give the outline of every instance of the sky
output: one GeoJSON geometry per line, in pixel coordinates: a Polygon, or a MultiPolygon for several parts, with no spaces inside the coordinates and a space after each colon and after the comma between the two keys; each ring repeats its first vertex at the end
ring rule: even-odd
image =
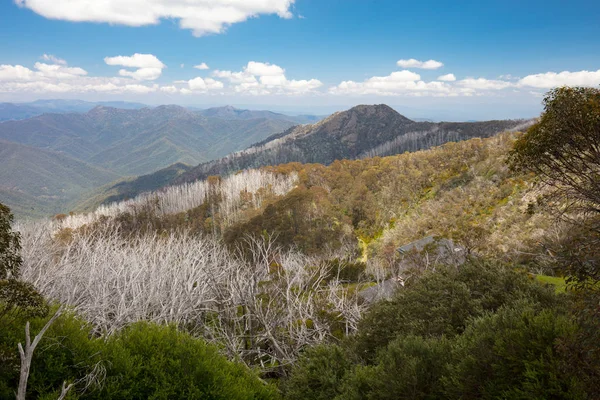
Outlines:
{"type": "Polygon", "coordinates": [[[562,85],[599,87],[600,75],[600,2],[577,0],[430,1],[374,0],[0,0],[0,102],[18,102],[58,98],[97,101],[121,100],[142,102],[150,105],[173,104],[203,107],[224,105],[289,112],[324,114],[362,104],[386,103],[409,117],[455,120],[471,120],[532,117],[540,114],[544,92],[562,85]]]}

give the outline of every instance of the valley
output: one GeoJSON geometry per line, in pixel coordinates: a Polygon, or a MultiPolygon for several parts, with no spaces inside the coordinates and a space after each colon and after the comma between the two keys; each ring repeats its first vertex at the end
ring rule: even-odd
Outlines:
{"type": "MultiPolygon", "coordinates": [[[[0,158],[0,167],[6,175],[0,182],[3,194],[0,200],[12,206],[17,214],[24,217],[47,216],[76,209],[83,196],[93,197],[90,193],[112,182],[158,171],[173,165],[192,166],[245,148],[254,143],[311,117],[296,117],[264,111],[239,110],[229,107],[200,110],[191,110],[177,106],[161,106],[154,108],[134,108],[135,104],[126,109],[98,105],[86,112],[73,113],[69,107],[64,113],[46,113],[26,119],[0,122],[0,140],[6,143],[4,157],[0,158]],[[71,182],[67,190],[54,182],[55,177],[62,182],[71,182]],[[65,174],[64,165],[70,165],[72,176],[65,174]],[[20,179],[10,179],[17,170],[20,179]],[[41,179],[44,175],[50,180],[42,184],[41,179]],[[78,174],[86,177],[83,183],[78,174]],[[38,163],[44,159],[43,169],[38,163]]],[[[89,107],[92,103],[80,102],[89,107]]]]}

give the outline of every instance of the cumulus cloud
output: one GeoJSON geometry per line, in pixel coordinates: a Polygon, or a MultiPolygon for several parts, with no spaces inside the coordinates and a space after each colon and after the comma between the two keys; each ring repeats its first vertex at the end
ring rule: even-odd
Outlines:
{"type": "Polygon", "coordinates": [[[452,82],[456,81],[456,78],[454,74],[450,73],[448,74],[442,75],[437,78],[437,80],[442,81],[448,82],[452,82]]]}
{"type": "Polygon", "coordinates": [[[433,70],[441,68],[444,64],[441,62],[435,60],[421,61],[414,59],[402,59],[396,62],[398,66],[404,68],[417,68],[422,69],[433,70]]]}
{"type": "Polygon", "coordinates": [[[30,69],[20,65],[0,65],[0,81],[27,81],[34,77],[34,72],[30,69]]]}
{"type": "Polygon", "coordinates": [[[187,82],[190,90],[193,91],[208,92],[206,91],[213,90],[222,89],[225,85],[221,82],[211,78],[196,77],[188,81],[187,82]]]}
{"type": "Polygon", "coordinates": [[[457,88],[445,82],[436,81],[426,82],[422,80],[420,75],[407,70],[403,70],[394,72],[387,76],[376,76],[368,79],[362,82],[349,81],[345,81],[334,87],[329,90],[330,94],[344,95],[348,94],[355,95],[370,95],[393,96],[401,95],[418,96],[428,95],[433,96],[445,96],[472,95],[475,91],[469,88],[457,88]]]}
{"type": "Polygon", "coordinates": [[[67,65],[67,62],[63,59],[62,59],[50,54],[43,54],[41,57],[42,60],[50,62],[54,64],[65,65],[67,65]]]}
{"type": "Polygon", "coordinates": [[[131,56],[125,56],[105,57],[104,59],[105,63],[112,66],[117,65],[126,67],[141,68],[164,68],[165,66],[157,57],[151,54],[144,54],[136,53],[131,56]]]}
{"type": "Polygon", "coordinates": [[[211,74],[215,77],[226,79],[235,86],[233,88],[236,93],[245,93],[255,95],[282,94],[288,93],[297,94],[312,92],[322,86],[322,82],[316,79],[302,80],[291,80],[286,77],[285,73],[285,69],[277,65],[263,62],[249,61],[242,71],[237,72],[216,70],[211,74]]]}
{"type": "Polygon", "coordinates": [[[67,79],[71,79],[76,77],[83,76],[87,75],[87,71],[81,68],[77,67],[67,67],[62,65],[41,63],[37,62],[33,67],[44,77],[50,78],[67,79]]]}
{"type": "Polygon", "coordinates": [[[89,77],[87,71],[79,67],[69,67],[66,62],[58,63],[48,57],[49,61],[56,62],[52,64],[38,62],[34,64],[33,69],[20,65],[0,65],[0,93],[21,93],[25,92],[38,93],[88,93],[92,92],[121,94],[126,93],[143,94],[157,91],[160,87],[156,84],[151,86],[142,85],[129,78],[105,77],[89,77]]]}
{"type": "Polygon", "coordinates": [[[105,57],[104,60],[107,65],[128,67],[137,69],[134,71],[123,69],[119,70],[119,75],[132,78],[138,80],[155,80],[160,77],[162,71],[166,66],[155,56],[151,54],[144,54],[136,53],[131,56],[123,56],[105,57]]]}
{"type": "Polygon", "coordinates": [[[500,80],[490,80],[483,78],[469,78],[458,81],[458,84],[463,87],[472,89],[481,90],[501,90],[513,86],[512,82],[508,82],[500,80]]]}
{"type": "MultiPolygon", "coordinates": [[[[148,82],[159,78],[166,67],[155,55],[137,53],[130,56],[105,57],[104,61],[110,66],[119,66],[118,75],[110,77],[92,76],[83,68],[69,65],[66,61],[46,53],[32,66],[0,64],[0,93],[83,93],[138,94],[159,93],[171,95],[195,95],[199,94],[222,95],[296,95],[321,94],[363,96],[467,96],[490,95],[495,92],[502,91],[510,95],[511,91],[538,96],[546,89],[559,86],[600,86],[600,71],[550,72],[529,75],[521,79],[511,77],[507,75],[497,79],[469,78],[458,80],[454,74],[439,75],[435,80],[427,81],[419,73],[406,69],[398,70],[384,76],[375,76],[360,81],[346,80],[326,90],[322,90],[323,84],[319,79],[290,79],[284,67],[266,62],[250,61],[238,71],[214,70],[210,76],[175,81],[167,85],[152,84],[148,82]]],[[[203,63],[194,66],[199,69],[209,68],[203,63]]]]}
{"type": "Polygon", "coordinates": [[[564,71],[559,73],[549,72],[529,75],[517,81],[519,86],[526,86],[547,89],[562,86],[584,86],[591,87],[600,85],[600,69],[596,71],[588,71],[586,70],[575,72],[564,71]]]}
{"type": "Polygon", "coordinates": [[[46,80],[50,78],[61,79],[71,79],[87,75],[87,71],[77,67],[67,67],[62,65],[48,64],[38,62],[34,64],[35,71],[20,65],[0,65],[0,81],[23,81],[46,80]]]}
{"type": "Polygon", "coordinates": [[[266,63],[250,61],[245,68],[246,72],[252,75],[257,76],[280,76],[284,75],[285,70],[277,65],[266,63]]]}
{"type": "Polygon", "coordinates": [[[95,22],[135,26],[142,26],[159,24],[162,19],[174,19],[179,21],[179,26],[183,29],[190,29],[196,37],[208,34],[215,34],[224,32],[228,26],[245,21],[249,18],[265,15],[275,14],[282,18],[292,18],[290,9],[296,0],[187,0],[183,1],[163,0],[47,0],[15,0],[16,4],[29,9],[47,18],[79,22],[95,22]]]}
{"type": "Polygon", "coordinates": [[[204,62],[201,62],[203,63],[194,66],[195,69],[203,70],[207,70],[210,69],[208,65],[204,62]]]}

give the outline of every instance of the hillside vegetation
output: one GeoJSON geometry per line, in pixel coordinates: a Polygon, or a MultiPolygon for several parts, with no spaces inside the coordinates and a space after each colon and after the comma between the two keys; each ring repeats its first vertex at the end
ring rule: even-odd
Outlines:
{"type": "MultiPolygon", "coordinates": [[[[532,121],[493,121],[470,123],[445,123],[415,122],[401,115],[386,105],[361,105],[346,111],[337,113],[312,125],[297,126],[269,137],[242,151],[230,154],[223,158],[201,164],[176,177],[170,184],[178,184],[207,178],[212,175],[227,175],[244,169],[278,165],[292,162],[330,164],[336,160],[361,158],[399,154],[409,151],[416,151],[475,137],[488,137],[503,131],[525,128],[530,125],[532,121]]],[[[126,187],[110,188],[103,203],[135,197],[142,192],[142,185],[133,180],[126,187]]],[[[152,175],[143,177],[144,181],[152,180],[152,175]]],[[[156,190],[161,187],[157,183],[152,189],[156,190]]]]}
{"type": "Polygon", "coordinates": [[[17,386],[19,359],[14,355],[19,332],[26,319],[69,327],[68,331],[50,331],[48,341],[63,338],[65,344],[40,353],[28,390],[32,395],[57,393],[61,381],[74,383],[72,396],[83,398],[153,397],[202,398],[208,389],[213,397],[308,399],[475,399],[520,398],[595,399],[600,387],[598,289],[598,206],[597,189],[600,107],[599,90],[562,88],[550,92],[545,99],[546,112],[526,133],[506,132],[487,138],[448,143],[431,149],[385,157],[335,161],[329,165],[289,163],[186,183],[103,206],[88,214],[60,215],[51,220],[18,224],[20,235],[10,231],[11,213],[0,207],[0,261],[5,260],[0,281],[0,320],[5,319],[9,334],[0,337],[0,350],[7,361],[0,370],[8,383],[0,389],[7,393],[17,386]],[[67,314],[51,318],[44,298],[69,306],[83,321],[76,330],[67,314]],[[220,359],[210,346],[217,346],[235,365],[220,359]],[[256,369],[262,381],[245,368],[256,369]],[[567,164],[563,154],[574,154],[567,164]],[[206,363],[220,367],[207,370],[206,363]]]}
{"type": "MultiPolygon", "coordinates": [[[[550,215],[542,208],[536,207],[536,193],[531,178],[511,172],[505,162],[517,134],[504,133],[494,137],[447,144],[435,149],[386,157],[335,161],[331,165],[290,163],[262,169],[276,181],[294,180],[294,186],[287,185],[289,192],[255,201],[260,186],[247,187],[252,181],[247,172],[227,178],[217,178],[171,187],[162,192],[144,195],[129,201],[99,208],[94,215],[115,216],[115,209],[128,214],[135,231],[140,226],[149,231],[174,231],[181,228],[191,228],[198,233],[217,233],[233,246],[243,240],[246,233],[259,234],[264,231],[277,234],[276,243],[288,248],[297,247],[309,255],[350,246],[356,252],[363,251],[372,261],[393,262],[396,247],[428,235],[438,235],[454,239],[472,250],[508,259],[529,259],[539,249],[539,241],[552,225],[550,215]],[[240,199],[235,212],[226,202],[232,189],[240,199]],[[244,181],[246,186],[229,186],[232,181],[244,181]],[[477,232],[478,241],[471,238],[473,232],[477,232]]],[[[64,226],[76,228],[81,217],[73,216],[63,221],[64,226]]]]}

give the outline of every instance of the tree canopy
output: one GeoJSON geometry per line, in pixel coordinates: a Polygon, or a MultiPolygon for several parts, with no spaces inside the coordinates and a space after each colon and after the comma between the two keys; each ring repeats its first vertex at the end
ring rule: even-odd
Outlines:
{"type": "Polygon", "coordinates": [[[571,204],[586,212],[600,213],[600,89],[577,87],[563,87],[549,91],[544,100],[544,112],[539,121],[529,129],[527,133],[517,140],[510,157],[513,168],[534,172],[545,182],[556,189],[555,193],[567,199],[571,204]]]}

